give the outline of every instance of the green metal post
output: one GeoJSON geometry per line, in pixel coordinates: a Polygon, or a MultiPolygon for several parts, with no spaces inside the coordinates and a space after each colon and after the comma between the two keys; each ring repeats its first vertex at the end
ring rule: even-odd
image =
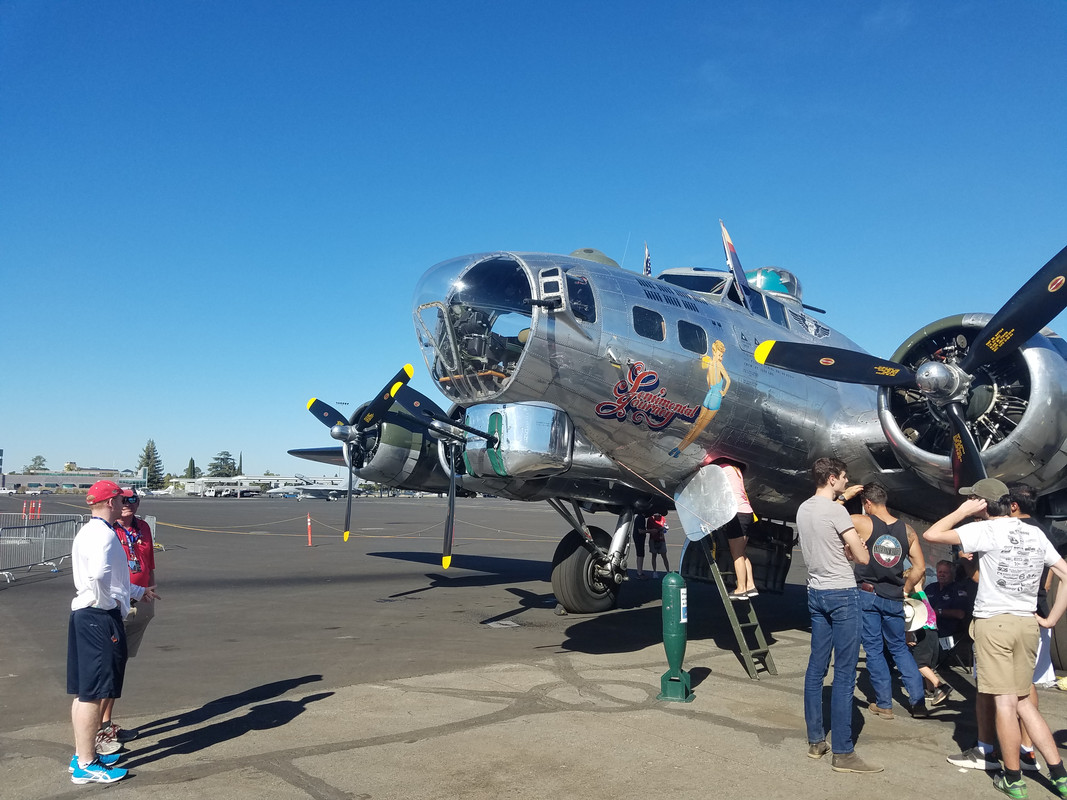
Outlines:
{"type": "Polygon", "coordinates": [[[691,679],[689,673],[681,668],[684,658],[687,640],[687,592],[684,579],[678,573],[672,572],[666,575],[662,582],[662,606],[663,640],[669,668],[661,677],[661,692],[656,699],[679,702],[691,702],[695,696],[691,689],[691,679]]]}

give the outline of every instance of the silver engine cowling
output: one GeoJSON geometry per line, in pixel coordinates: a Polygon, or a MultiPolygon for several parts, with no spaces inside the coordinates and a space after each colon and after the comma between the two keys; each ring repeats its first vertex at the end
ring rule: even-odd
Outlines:
{"type": "MultiPolygon", "coordinates": [[[[1047,328],[1014,353],[978,369],[972,377],[965,413],[988,474],[1008,482],[1023,482],[1050,492],[1067,484],[1067,344],[1047,328]]],[[[942,409],[916,389],[883,388],[879,391],[878,414],[884,432],[902,466],[915,470],[924,480],[945,491],[954,492],[949,453],[952,434],[942,409]]],[[[914,370],[932,360],[957,361],[966,344],[992,317],[987,314],[965,314],[944,318],[913,334],[894,354],[891,359],[914,370]]]]}
{"type": "Polygon", "coordinates": [[[403,489],[415,489],[432,492],[447,491],[449,483],[448,476],[438,461],[437,442],[414,423],[406,424],[402,417],[394,421],[383,422],[370,432],[365,444],[367,451],[363,465],[357,469],[356,473],[360,479],[403,489]]]}

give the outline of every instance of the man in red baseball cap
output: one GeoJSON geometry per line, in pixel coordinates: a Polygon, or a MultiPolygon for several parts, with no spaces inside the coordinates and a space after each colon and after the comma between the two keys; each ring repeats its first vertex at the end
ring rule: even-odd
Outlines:
{"type": "Polygon", "coordinates": [[[114,766],[119,754],[97,754],[96,744],[104,700],[121,696],[127,652],[123,620],[130,608],[130,575],[124,551],[112,526],[121,514],[124,491],[112,481],[100,480],[91,486],[85,498],[93,516],[78,532],[73,540],[71,562],[76,595],[72,602],[68,630],[67,692],[74,695],[72,714],[76,752],[70,763],[71,781],[76,784],[114,782],[125,777],[128,771],[114,766]]]}

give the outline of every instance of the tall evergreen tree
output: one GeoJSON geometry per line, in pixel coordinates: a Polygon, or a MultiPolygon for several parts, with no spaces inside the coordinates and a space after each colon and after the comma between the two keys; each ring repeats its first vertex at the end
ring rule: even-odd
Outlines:
{"type": "Polygon", "coordinates": [[[237,475],[237,466],[235,461],[229,451],[220,451],[212,462],[208,465],[208,476],[213,477],[232,477],[237,475]]]}
{"type": "Polygon", "coordinates": [[[149,438],[137,464],[138,469],[147,467],[147,487],[150,491],[164,487],[164,473],[162,460],[158,453],[154,440],[149,438]]]}
{"type": "Polygon", "coordinates": [[[243,450],[239,455],[239,459],[237,467],[237,475],[244,475],[243,468],[243,450]]]}
{"type": "Polygon", "coordinates": [[[194,459],[191,457],[189,460],[188,465],[185,471],[181,477],[191,479],[196,477],[196,470],[197,470],[194,459]]]}

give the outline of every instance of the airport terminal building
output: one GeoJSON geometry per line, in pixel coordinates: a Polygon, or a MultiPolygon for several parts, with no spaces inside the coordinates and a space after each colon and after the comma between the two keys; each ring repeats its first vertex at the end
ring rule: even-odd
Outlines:
{"type": "Polygon", "coordinates": [[[106,468],[78,468],[75,464],[75,469],[66,469],[59,471],[37,471],[30,473],[14,473],[0,474],[0,488],[13,490],[18,493],[32,494],[70,492],[85,492],[97,481],[103,479],[112,480],[121,485],[136,489],[140,493],[147,492],[148,467],[137,470],[106,468]]]}

